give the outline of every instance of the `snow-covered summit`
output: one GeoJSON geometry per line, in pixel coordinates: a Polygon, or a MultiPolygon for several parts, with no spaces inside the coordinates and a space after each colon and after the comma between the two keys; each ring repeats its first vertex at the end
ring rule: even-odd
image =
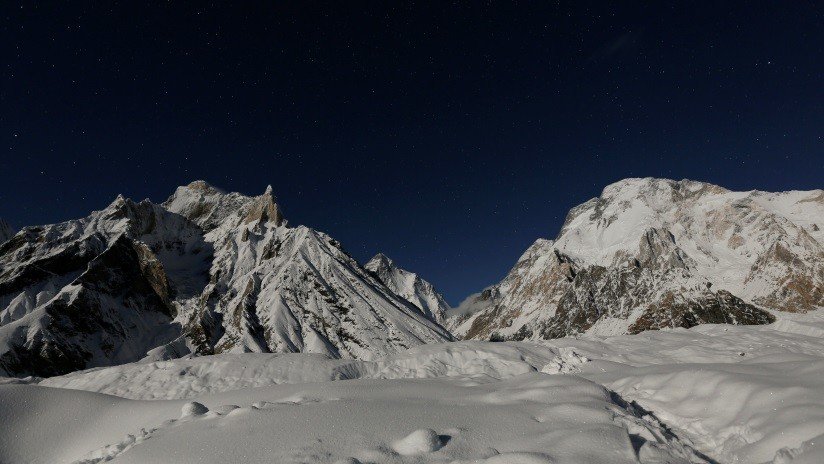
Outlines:
{"type": "Polygon", "coordinates": [[[344,358],[365,358],[390,354],[419,344],[453,339],[447,331],[364,269],[332,237],[304,226],[288,227],[270,186],[258,197],[224,192],[200,180],[178,188],[165,203],[157,205],[148,200],[135,202],[121,195],[105,208],[84,218],[51,225],[28,227],[0,247],[0,373],[52,375],[78,369],[148,359],[167,359],[192,353],[205,354],[225,352],[309,352],[344,358]]]}
{"type": "Polygon", "coordinates": [[[180,214],[198,225],[208,232],[215,228],[226,219],[234,215],[239,210],[248,209],[245,219],[249,222],[255,219],[261,219],[274,222],[277,226],[285,224],[285,219],[280,208],[275,199],[271,185],[267,186],[265,191],[261,196],[251,197],[236,192],[226,193],[202,180],[198,180],[187,185],[179,187],[161,206],[174,213],[180,214]]]}
{"type": "Polygon", "coordinates": [[[824,192],[820,190],[772,193],[759,191],[735,192],[703,181],[633,178],[607,185],[600,196],[571,209],[555,242],[537,241],[523,256],[503,281],[484,292],[494,300],[478,298],[475,310],[448,324],[460,335],[470,337],[539,338],[577,333],[584,331],[610,334],[681,325],[688,326],[710,321],[763,322],[771,320],[762,308],[790,311],[807,311],[824,305],[824,236],[820,227],[824,220],[824,192]]]}
{"type": "Polygon", "coordinates": [[[421,278],[416,274],[398,267],[390,258],[382,253],[378,253],[370,261],[365,264],[364,268],[372,273],[382,282],[399,295],[421,310],[424,316],[439,323],[444,323],[446,312],[451,309],[441,294],[436,291],[431,283],[421,278]]]}

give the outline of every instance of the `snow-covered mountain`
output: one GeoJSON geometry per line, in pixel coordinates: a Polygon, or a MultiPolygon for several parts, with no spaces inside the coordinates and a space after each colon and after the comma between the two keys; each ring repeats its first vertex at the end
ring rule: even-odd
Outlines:
{"type": "Polygon", "coordinates": [[[605,187],[601,196],[572,209],[555,241],[539,239],[523,255],[503,281],[469,298],[447,324],[457,336],[479,339],[527,339],[552,338],[585,332],[604,334],[637,333],[641,330],[723,322],[741,324],[769,323],[774,317],[763,309],[802,312],[824,306],[824,190],[772,193],[756,191],[736,192],[701,182],[646,178],[624,180],[605,187]]]}
{"type": "Polygon", "coordinates": [[[422,311],[427,318],[443,323],[447,312],[450,308],[441,294],[436,291],[431,283],[421,278],[416,274],[398,267],[390,258],[380,252],[363,267],[373,274],[393,291],[404,298],[422,311]]]}
{"type": "Polygon", "coordinates": [[[14,235],[14,231],[9,224],[2,219],[0,219],[0,244],[1,244],[10,238],[14,235]]]}
{"type": "Polygon", "coordinates": [[[195,182],[176,191],[163,205],[171,212],[180,214],[203,228],[205,240],[214,248],[209,282],[196,301],[187,304],[193,317],[186,322],[186,334],[195,342],[197,351],[206,353],[230,351],[323,353],[336,357],[366,358],[390,353],[424,343],[452,339],[447,331],[427,318],[365,270],[341,248],[340,243],[325,234],[303,226],[288,227],[280,209],[271,194],[271,187],[260,197],[246,197],[235,193],[224,194],[202,182],[195,182]]]}
{"type": "Polygon", "coordinates": [[[289,227],[269,187],[263,195],[254,197],[218,191],[201,180],[179,188],[162,206],[118,197],[110,206],[85,218],[48,226],[28,227],[0,246],[0,373],[47,376],[84,368],[149,359],[167,359],[190,353],[251,352],[311,352],[346,358],[366,358],[390,354],[415,345],[452,339],[449,333],[365,270],[330,237],[307,227],[289,227]]]}

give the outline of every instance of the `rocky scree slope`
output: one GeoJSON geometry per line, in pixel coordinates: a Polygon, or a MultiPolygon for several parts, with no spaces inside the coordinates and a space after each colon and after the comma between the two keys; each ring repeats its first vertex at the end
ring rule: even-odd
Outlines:
{"type": "Polygon", "coordinates": [[[269,187],[263,195],[251,197],[236,193],[224,193],[200,180],[178,189],[162,206],[118,197],[111,205],[84,218],[53,225],[27,227],[0,246],[0,374],[49,376],[86,368],[146,360],[170,359],[192,353],[249,352],[309,352],[344,358],[367,358],[389,354],[424,343],[453,339],[442,326],[422,315],[421,310],[393,292],[351,258],[333,238],[307,227],[289,227],[269,187]]]}
{"type": "Polygon", "coordinates": [[[762,324],[775,320],[768,310],[803,312],[824,306],[824,190],[772,193],[756,191],[736,192],[702,182],[646,178],[624,180],[606,187],[600,196],[572,209],[555,241],[539,239],[524,253],[506,277],[499,283],[469,298],[446,323],[457,336],[469,339],[548,339],[583,333],[611,335],[671,327],[689,327],[705,323],[762,324]]]}

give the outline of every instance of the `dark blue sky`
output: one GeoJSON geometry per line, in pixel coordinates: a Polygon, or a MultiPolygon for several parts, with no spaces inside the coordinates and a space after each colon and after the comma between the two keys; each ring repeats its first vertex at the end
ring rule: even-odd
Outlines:
{"type": "Polygon", "coordinates": [[[257,195],[271,183],[291,223],[307,224],[339,239],[361,261],[381,250],[434,283],[452,304],[500,278],[536,237],[554,237],[568,209],[598,194],[605,184],[633,175],[701,179],[735,189],[786,190],[824,188],[824,18],[821,1],[766,2],[624,2],[608,7],[599,2],[478,3],[473,5],[334,2],[334,6],[302,1],[258,8],[221,2],[159,2],[145,9],[130,1],[121,6],[3,2],[0,47],[0,215],[15,226],[62,221],[106,206],[118,193],[162,202],[178,185],[202,178],[219,187],[257,195]]]}

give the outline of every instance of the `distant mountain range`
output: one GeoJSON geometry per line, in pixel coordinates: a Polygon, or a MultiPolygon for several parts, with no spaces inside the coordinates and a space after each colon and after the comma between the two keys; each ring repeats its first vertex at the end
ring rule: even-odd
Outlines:
{"type": "Polygon", "coordinates": [[[269,187],[259,197],[223,192],[200,180],[178,188],[164,203],[136,202],[120,196],[105,208],[79,220],[25,228],[15,234],[0,220],[0,374],[48,376],[99,366],[226,352],[310,352],[337,358],[370,358],[395,353],[413,346],[462,338],[486,340],[546,339],[587,333],[609,335],[708,323],[763,324],[775,320],[771,311],[807,311],[824,305],[824,191],[770,193],[734,192],[707,183],[646,178],[624,180],[606,187],[601,196],[572,209],[555,241],[539,239],[527,250],[504,279],[452,309],[432,285],[380,253],[363,266],[346,253],[335,239],[305,226],[289,226],[269,187]]]}

